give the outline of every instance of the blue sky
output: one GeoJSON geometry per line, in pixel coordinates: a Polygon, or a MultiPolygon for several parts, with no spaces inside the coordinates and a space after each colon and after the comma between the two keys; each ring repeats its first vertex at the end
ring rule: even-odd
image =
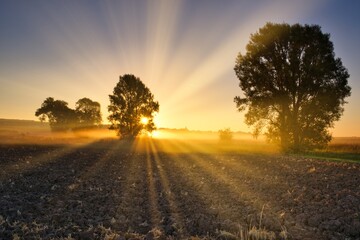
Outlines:
{"type": "Polygon", "coordinates": [[[120,75],[131,73],[139,77],[151,90],[160,104],[160,111],[157,120],[159,127],[167,127],[212,130],[229,127],[235,130],[250,131],[244,123],[243,113],[237,113],[233,99],[235,95],[242,95],[233,69],[238,52],[244,53],[250,34],[255,32],[267,22],[317,24],[322,27],[323,32],[330,33],[335,49],[336,56],[341,58],[350,75],[349,84],[352,88],[352,95],[348,100],[343,117],[332,130],[334,136],[360,136],[360,109],[357,105],[360,101],[359,65],[360,59],[360,15],[360,1],[328,1],[324,0],[312,1],[237,1],[233,0],[215,1],[206,0],[186,1],[165,0],[161,1],[130,0],[126,1],[51,1],[41,0],[29,1],[0,1],[0,118],[35,119],[34,112],[48,96],[67,101],[70,107],[74,107],[75,102],[82,97],[88,97],[101,103],[104,119],[107,115],[108,98],[117,82],[120,75]]]}

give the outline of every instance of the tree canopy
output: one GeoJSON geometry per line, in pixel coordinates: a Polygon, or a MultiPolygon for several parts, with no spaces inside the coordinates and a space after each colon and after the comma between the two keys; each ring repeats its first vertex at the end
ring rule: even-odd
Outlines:
{"type": "Polygon", "coordinates": [[[98,126],[100,125],[102,120],[100,108],[100,104],[97,102],[91,100],[91,99],[87,98],[83,97],[85,98],[79,99],[76,103],[75,110],[78,116],[79,120],[79,125],[81,128],[85,128],[89,127],[98,126]]]}
{"type": "Polygon", "coordinates": [[[304,151],[325,146],[332,139],[329,130],[335,121],[339,120],[344,110],[345,98],[350,96],[351,90],[348,84],[349,75],[340,58],[335,58],[333,44],[330,40],[330,35],[322,33],[320,25],[296,25],[268,23],[257,32],[251,35],[250,40],[246,47],[246,54],[238,54],[234,70],[240,82],[239,86],[243,90],[244,97],[236,96],[234,100],[239,111],[247,110],[245,117],[245,122],[252,127],[256,136],[264,130],[269,140],[279,143],[283,151],[304,151]]]}
{"type": "Polygon", "coordinates": [[[42,104],[40,108],[35,112],[35,116],[39,117],[42,122],[48,120],[51,128],[54,131],[66,131],[76,126],[78,122],[76,112],[68,107],[68,103],[64,101],[60,100],[55,100],[51,97],[48,97],[42,104]]]}
{"type": "Polygon", "coordinates": [[[100,104],[91,100],[87,98],[83,98],[77,101],[75,110],[68,107],[68,103],[62,100],[55,100],[51,97],[48,97],[42,104],[40,108],[36,110],[35,115],[42,121],[48,120],[51,128],[54,131],[62,131],[73,130],[81,128],[88,127],[98,126],[101,122],[100,104]]]}
{"type": "Polygon", "coordinates": [[[154,100],[154,96],[139,78],[129,74],[125,74],[119,78],[119,81],[115,87],[112,95],[109,95],[110,101],[110,105],[107,107],[110,114],[108,118],[111,123],[111,129],[115,129],[118,131],[118,135],[122,138],[126,138],[130,139],[134,138],[142,131],[152,132],[156,128],[153,119],[155,113],[159,111],[159,103],[154,100]]]}

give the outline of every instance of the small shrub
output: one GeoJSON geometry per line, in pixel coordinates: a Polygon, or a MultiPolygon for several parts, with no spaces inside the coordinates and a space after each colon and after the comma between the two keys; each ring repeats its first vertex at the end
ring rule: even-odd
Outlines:
{"type": "Polygon", "coordinates": [[[233,132],[229,129],[231,128],[226,128],[218,131],[220,140],[223,141],[231,141],[233,138],[233,132]]]}

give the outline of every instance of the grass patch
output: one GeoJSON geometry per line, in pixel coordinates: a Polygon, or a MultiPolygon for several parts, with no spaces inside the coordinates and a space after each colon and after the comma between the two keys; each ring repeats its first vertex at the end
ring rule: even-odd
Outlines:
{"type": "Polygon", "coordinates": [[[353,162],[360,163],[360,138],[335,138],[325,149],[321,150],[317,150],[310,152],[302,154],[298,154],[298,156],[305,157],[313,158],[331,161],[349,162],[353,162]]]}
{"type": "Polygon", "coordinates": [[[318,151],[313,151],[315,152],[311,152],[304,154],[302,154],[299,156],[313,158],[331,161],[338,161],[353,162],[360,163],[360,154],[356,153],[338,152],[318,151]]]}

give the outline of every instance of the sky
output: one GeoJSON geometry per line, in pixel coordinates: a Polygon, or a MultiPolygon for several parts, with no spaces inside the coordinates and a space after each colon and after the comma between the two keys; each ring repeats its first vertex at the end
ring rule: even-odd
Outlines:
{"type": "Polygon", "coordinates": [[[336,57],[340,57],[344,65],[350,73],[349,84],[352,88],[352,95],[348,98],[343,116],[330,131],[335,136],[360,136],[360,65],[360,1],[342,0],[259,0],[255,1],[235,0],[214,1],[210,0],[127,0],[109,1],[83,0],[75,1],[35,0],[31,1],[3,0],[0,4],[0,118],[37,120],[34,114],[48,96],[68,102],[71,108],[75,108],[75,102],[81,98],[87,97],[100,103],[104,121],[108,115],[109,97],[118,81],[120,75],[133,74],[138,77],[148,86],[160,105],[160,110],[155,119],[158,127],[177,128],[187,128],[193,130],[217,130],[229,127],[234,131],[250,131],[244,122],[244,113],[239,113],[233,101],[234,97],[242,94],[239,83],[234,71],[235,59],[239,52],[244,53],[251,33],[254,33],[267,22],[296,24],[317,24],[321,26],[324,33],[330,33],[336,57]]]}

